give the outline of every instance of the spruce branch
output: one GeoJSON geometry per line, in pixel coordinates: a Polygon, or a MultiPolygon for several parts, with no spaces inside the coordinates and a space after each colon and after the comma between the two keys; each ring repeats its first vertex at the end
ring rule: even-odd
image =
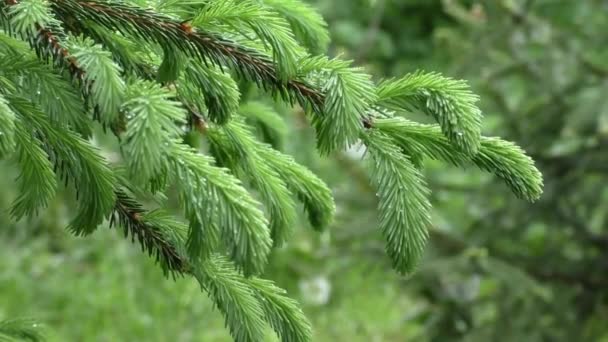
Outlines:
{"type": "Polygon", "coordinates": [[[321,15],[308,4],[299,0],[263,0],[263,3],[282,15],[288,21],[297,40],[310,50],[314,54],[324,53],[330,41],[329,33],[327,29],[327,24],[321,15]]]}
{"type": "Polygon", "coordinates": [[[259,129],[262,135],[262,140],[267,142],[275,148],[281,145],[287,136],[289,129],[283,117],[278,114],[275,109],[265,103],[257,101],[248,101],[248,102],[241,104],[238,110],[239,114],[246,118],[246,122],[259,129]]]}
{"type": "Polygon", "coordinates": [[[8,101],[4,97],[0,90],[0,159],[7,155],[11,154],[15,148],[15,125],[16,115],[10,107],[8,101]]]}
{"type": "Polygon", "coordinates": [[[179,126],[186,123],[187,114],[181,103],[173,100],[174,94],[156,83],[145,81],[137,81],[129,85],[125,101],[122,105],[122,111],[126,114],[127,128],[123,136],[124,155],[132,178],[138,178],[139,183],[143,184],[161,175],[167,168],[167,156],[170,152],[170,145],[184,133],[179,126]]]}
{"type": "Polygon", "coordinates": [[[477,95],[473,94],[465,81],[448,78],[436,73],[415,72],[407,75],[400,79],[385,80],[379,84],[377,90],[378,104],[397,111],[418,109],[432,116],[440,125],[443,133],[448,137],[451,142],[470,155],[476,154],[478,148],[481,131],[481,111],[475,104],[479,99],[477,95]]]}
{"type": "Polygon", "coordinates": [[[173,144],[169,161],[175,177],[179,194],[186,216],[190,222],[190,229],[189,250],[192,256],[200,257],[205,251],[213,251],[216,247],[217,237],[221,237],[231,258],[246,275],[261,273],[272,245],[267,219],[259,208],[259,203],[253,199],[238,179],[230,174],[228,170],[214,165],[214,159],[197,153],[192,149],[182,144],[173,144]]]}
{"type": "Polygon", "coordinates": [[[61,43],[64,35],[52,13],[46,1],[26,1],[24,6],[23,1],[17,0],[4,0],[3,5],[8,8],[6,20],[9,28],[16,27],[16,30],[7,30],[7,32],[11,32],[27,41],[39,57],[47,62],[51,61],[55,64],[66,68],[75,79],[81,80],[85,72],[78,64],[67,49],[61,43]]]}
{"type": "Polygon", "coordinates": [[[224,316],[227,324],[235,341],[258,341],[264,338],[265,322],[269,323],[283,341],[309,341],[311,337],[310,324],[294,300],[287,297],[285,291],[278,288],[271,282],[254,277],[246,278],[234,269],[234,265],[223,257],[211,254],[206,260],[192,261],[185,255],[184,238],[188,228],[182,223],[161,211],[148,212],[123,190],[116,190],[116,206],[110,222],[111,226],[122,226],[126,236],[130,235],[139,242],[143,250],[161,264],[166,275],[179,276],[190,275],[197,279],[203,290],[207,293],[224,316]]]}
{"type": "Polygon", "coordinates": [[[267,145],[258,142],[256,148],[257,152],[282,178],[289,188],[297,197],[302,202],[312,228],[318,231],[322,231],[330,225],[333,219],[336,210],[332,192],[324,181],[307,168],[298,163],[289,155],[280,152],[267,145]]]}
{"type": "Polygon", "coordinates": [[[358,139],[365,127],[365,119],[369,114],[372,105],[376,99],[375,89],[370,75],[364,73],[362,69],[351,66],[352,62],[335,59],[330,59],[324,56],[318,56],[304,59],[300,61],[300,74],[307,75],[313,84],[325,94],[322,112],[312,117],[312,123],[317,135],[317,147],[321,153],[328,154],[333,151],[342,150],[354,144],[358,139]]]}
{"type": "Polygon", "coordinates": [[[215,256],[207,261],[202,263],[194,270],[194,275],[197,279],[205,291],[209,293],[216,306],[224,315],[226,322],[231,334],[236,341],[260,341],[264,340],[265,333],[264,314],[261,304],[255,297],[253,291],[245,282],[240,274],[233,269],[233,265],[229,261],[222,257],[215,256]]]}
{"type": "Polygon", "coordinates": [[[78,215],[69,228],[76,234],[89,234],[109,216],[111,227],[118,227],[160,265],[166,275],[190,275],[196,278],[223,314],[231,334],[238,341],[256,341],[264,339],[266,321],[283,341],[309,341],[311,328],[296,304],[271,283],[253,276],[262,272],[273,244],[284,243],[296,219],[294,197],[302,202],[313,228],[320,230],[329,225],[336,210],[331,191],[319,177],[281,152],[258,140],[247,122],[257,122],[268,136],[283,136],[287,131],[281,117],[260,102],[250,101],[241,106],[241,95],[231,71],[248,87],[254,83],[284,102],[302,105],[316,130],[318,150],[325,155],[362,141],[369,150],[371,180],[379,198],[380,226],[394,267],[401,273],[412,273],[423,252],[430,223],[429,191],[420,170],[425,157],[444,159],[456,165],[474,164],[501,177],[519,197],[535,200],[542,192],[542,176],[520,148],[501,139],[481,137],[481,113],[475,104],[478,99],[465,83],[432,73],[416,73],[375,85],[368,74],[344,60],[306,56],[296,39],[313,49],[325,45],[327,34],[322,19],[298,0],[228,0],[161,3],[165,11],[189,15],[186,21],[126,2],[67,0],[5,0],[0,3],[0,141],[0,157],[15,155],[20,172],[17,182],[22,191],[11,209],[14,217],[33,215],[48,204],[56,192],[57,178],[74,185],[79,203],[78,215]],[[121,144],[126,170],[123,180],[86,138],[92,122],[74,118],[76,112],[86,119],[91,106],[104,127],[110,124],[121,144]],[[140,191],[146,195],[164,193],[173,184],[187,224],[160,210],[148,211],[135,199],[140,191]],[[188,128],[202,132],[208,139],[214,159],[187,145],[181,139],[188,128]],[[420,110],[432,116],[439,125],[419,125],[393,115],[392,111],[420,110]],[[36,83],[42,94],[28,94],[26,88],[36,83]],[[235,174],[258,191],[253,196],[235,174]],[[27,42],[35,54],[23,46],[27,42]]]}
{"type": "MultiPolygon", "coordinates": [[[[9,8],[7,20],[19,28],[16,35],[26,40],[39,58],[52,65],[68,71],[73,80],[77,82],[86,101],[85,106],[90,102],[94,103],[94,117],[105,125],[111,123],[113,131],[119,129],[120,123],[116,120],[118,116],[116,110],[124,89],[124,84],[117,74],[120,70],[107,59],[108,55],[103,52],[100,47],[89,43],[88,49],[81,49],[78,57],[84,60],[84,68],[66,45],[66,36],[59,22],[55,17],[48,2],[39,0],[5,0],[3,4],[9,8]],[[93,69],[87,71],[86,66],[93,69]],[[102,117],[102,113],[109,117],[102,117]],[[106,98],[105,95],[114,95],[106,98]],[[29,8],[35,8],[34,12],[29,8]],[[92,77],[87,73],[92,73],[92,77]]],[[[73,45],[76,41],[72,40],[72,47],[79,48],[83,45],[73,45]]],[[[85,136],[89,133],[84,129],[85,136]]]]}
{"type": "Polygon", "coordinates": [[[125,35],[155,42],[162,46],[170,46],[195,58],[199,58],[205,63],[228,66],[244,78],[279,96],[284,100],[290,103],[297,102],[304,107],[319,112],[324,96],[304,81],[295,79],[287,80],[282,79],[274,61],[263,53],[254,49],[247,47],[213,33],[195,29],[179,21],[143,8],[117,3],[112,4],[94,1],[58,0],[50,0],[54,11],[63,22],[68,24],[68,29],[78,34],[88,32],[87,25],[83,21],[92,21],[104,26],[110,30],[117,30],[125,35]]]}
{"type": "Polygon", "coordinates": [[[253,289],[254,296],[260,301],[265,317],[265,319],[279,336],[280,340],[284,342],[303,341],[308,341],[311,339],[312,329],[310,324],[296,301],[286,296],[286,291],[276,286],[270,281],[259,278],[249,278],[246,283],[253,289]]]}
{"type": "Polygon", "coordinates": [[[32,342],[42,342],[46,340],[44,326],[35,320],[31,319],[12,319],[8,320],[0,321],[0,341],[5,342],[27,341],[32,342]]]}
{"type": "Polygon", "coordinates": [[[198,107],[196,108],[201,112],[207,111],[210,121],[220,124],[225,124],[230,118],[239,108],[240,92],[236,83],[221,67],[210,65],[206,65],[195,59],[191,59],[185,68],[184,77],[177,82],[179,86],[178,93],[182,101],[198,107]],[[204,99],[204,104],[207,108],[200,108],[202,104],[200,100],[201,94],[204,99]]]}
{"type": "Polygon", "coordinates": [[[78,71],[83,82],[88,96],[94,101],[98,120],[105,125],[110,125],[116,122],[120,117],[120,107],[124,100],[126,88],[126,85],[121,76],[122,71],[120,67],[112,60],[110,52],[104,50],[101,46],[94,43],[93,40],[82,38],[76,39],[67,39],[65,53],[71,53],[70,58],[71,63],[78,66],[78,71]]]}
{"type": "Polygon", "coordinates": [[[228,32],[232,31],[245,37],[253,37],[254,43],[262,43],[264,48],[269,47],[272,52],[274,62],[278,72],[278,76],[283,80],[288,80],[296,76],[297,68],[297,61],[303,53],[302,48],[298,45],[286,20],[268,7],[263,2],[248,0],[215,0],[204,5],[191,22],[194,27],[214,31],[228,32]]]}
{"type": "Polygon", "coordinates": [[[287,233],[290,229],[289,222],[293,220],[292,206],[289,194],[291,190],[303,204],[311,224],[314,229],[321,231],[331,224],[335,211],[335,206],[331,191],[323,181],[305,167],[295,162],[291,156],[281,153],[270,146],[257,140],[252,136],[251,129],[238,118],[230,124],[210,127],[197,113],[191,113],[193,125],[211,142],[212,151],[223,165],[227,166],[243,177],[252,181],[253,185],[261,191],[265,204],[269,206],[272,236],[274,243],[279,245],[284,242],[287,233]]]}
{"type": "Polygon", "coordinates": [[[402,274],[409,274],[414,270],[423,253],[431,223],[430,213],[431,205],[428,199],[429,191],[421,174],[390,137],[379,131],[371,129],[361,137],[368,147],[372,182],[376,188],[379,202],[380,227],[387,244],[386,249],[393,262],[393,267],[402,274]]]}
{"type": "MultiPolygon", "coordinates": [[[[215,165],[215,160],[202,154],[178,141],[182,131],[179,125],[185,124],[186,112],[181,103],[172,100],[173,93],[156,83],[141,81],[135,83],[124,107],[127,114],[126,157],[134,159],[127,163],[131,175],[143,175],[143,184],[162,175],[169,175],[176,186],[185,215],[190,222],[190,233],[188,239],[188,251],[190,256],[197,258],[208,256],[219,247],[220,239],[228,249],[234,261],[248,275],[261,272],[271,245],[270,233],[267,228],[268,222],[259,208],[259,203],[252,198],[237,178],[231,175],[228,170],[215,165]]],[[[188,108],[192,121],[200,130],[205,130],[202,119],[194,108],[188,108]]]]}
{"type": "Polygon", "coordinates": [[[10,104],[22,123],[22,127],[38,140],[58,174],[65,182],[72,181],[76,190],[76,197],[80,199],[78,212],[68,228],[76,234],[85,235],[92,233],[111,211],[115,201],[113,192],[115,179],[112,171],[106,163],[105,159],[99,155],[98,150],[85,140],[66,128],[52,123],[45,114],[41,112],[38,108],[26,99],[12,96],[8,98],[10,104]]]}
{"type": "Polygon", "coordinates": [[[267,321],[283,342],[300,342],[311,341],[312,335],[310,324],[299,308],[296,302],[288,297],[284,291],[276,287],[272,282],[255,277],[246,278],[234,270],[234,265],[222,256],[215,255],[197,265],[193,272],[194,277],[198,280],[204,290],[209,293],[216,306],[224,315],[226,323],[235,341],[260,341],[265,340],[265,325],[259,322],[267,321]]]}
{"type": "Polygon", "coordinates": [[[48,155],[30,133],[17,120],[14,135],[17,148],[17,163],[19,167],[20,173],[16,181],[19,187],[20,193],[11,208],[11,215],[14,219],[18,220],[26,216],[35,216],[40,208],[45,208],[55,195],[57,187],[57,182],[53,167],[48,155]]]}
{"type": "Polygon", "coordinates": [[[420,160],[425,157],[448,162],[454,165],[463,167],[472,164],[484,170],[494,174],[505,182],[518,197],[530,201],[536,201],[542,193],[543,180],[541,174],[534,164],[533,160],[525,154],[523,150],[514,144],[495,137],[481,137],[478,152],[472,156],[464,152],[452,144],[441,132],[441,128],[436,125],[427,125],[414,122],[398,117],[387,119],[377,119],[374,123],[374,128],[392,137],[402,149],[403,153],[409,155],[415,160],[420,160]]]}
{"type": "Polygon", "coordinates": [[[33,103],[39,106],[56,124],[70,126],[86,138],[91,135],[90,121],[87,116],[83,115],[84,107],[81,97],[77,88],[51,67],[40,63],[37,57],[24,42],[0,32],[0,68],[3,72],[4,80],[4,87],[10,88],[10,93],[25,97],[30,97],[33,103]]]}
{"type": "Polygon", "coordinates": [[[190,272],[191,265],[185,256],[181,255],[174,245],[176,241],[170,241],[165,235],[171,229],[167,229],[167,225],[162,225],[162,218],[167,215],[160,212],[147,212],[142,205],[129,196],[125,191],[121,189],[115,190],[116,201],[113,212],[110,216],[109,227],[120,227],[123,229],[125,238],[131,237],[132,241],[138,241],[143,251],[155,259],[155,261],[161,265],[166,276],[170,273],[174,276],[190,272]]]}
{"type": "Polygon", "coordinates": [[[286,185],[272,165],[258,153],[259,143],[253,135],[251,129],[237,119],[215,129],[211,128],[207,130],[207,136],[211,144],[211,148],[220,164],[229,168],[237,175],[249,181],[259,192],[268,212],[271,237],[275,246],[281,246],[286,242],[296,221],[296,213],[291,194],[286,185]]]}

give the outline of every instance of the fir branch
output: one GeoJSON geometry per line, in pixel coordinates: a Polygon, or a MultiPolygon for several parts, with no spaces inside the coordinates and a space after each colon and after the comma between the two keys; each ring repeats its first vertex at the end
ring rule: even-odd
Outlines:
{"type": "Polygon", "coordinates": [[[57,21],[54,17],[47,1],[33,0],[27,0],[25,6],[22,5],[22,0],[5,0],[4,4],[8,6],[9,12],[8,20],[10,25],[20,28],[15,34],[24,38],[36,52],[39,57],[46,61],[52,60],[56,64],[67,67],[74,78],[79,79],[84,75],[84,71],[80,68],[67,49],[63,47],[60,43],[64,35],[57,21]],[[26,9],[34,4],[36,9],[33,14],[26,9]]]}
{"type": "MultiPolygon", "coordinates": [[[[111,227],[119,227],[163,268],[165,275],[194,275],[224,315],[231,333],[238,342],[263,340],[266,320],[283,341],[309,341],[311,328],[294,301],[271,283],[251,276],[262,272],[273,241],[283,243],[296,218],[292,193],[303,203],[312,225],[319,230],[330,224],[335,208],[331,192],[322,180],[288,156],[257,140],[248,126],[232,116],[239,111],[278,135],[286,133],[282,119],[268,108],[252,102],[239,109],[240,93],[228,71],[233,70],[244,82],[251,82],[289,103],[298,103],[311,115],[322,154],[346,148],[361,139],[369,149],[371,177],[379,197],[380,224],[393,265],[400,273],[411,273],[422,254],[430,226],[428,190],[417,165],[427,156],[460,165],[470,162],[501,177],[520,198],[537,199],[542,190],[542,176],[519,147],[496,138],[485,138],[480,135],[481,113],[474,103],[478,100],[465,83],[433,74],[414,73],[399,80],[384,81],[376,90],[368,74],[344,61],[322,57],[304,57],[289,28],[290,24],[297,38],[313,49],[325,45],[327,36],[322,19],[298,0],[228,0],[187,2],[178,6],[196,15],[193,21],[184,21],[124,2],[68,0],[6,0],[0,3],[0,20],[6,34],[26,40],[46,66],[25,53],[23,61],[9,50],[25,51],[13,41],[0,47],[0,156],[16,151],[21,172],[17,181],[22,191],[11,211],[16,218],[34,214],[51,200],[57,185],[56,175],[76,188],[80,212],[69,228],[77,234],[89,234],[109,215],[111,227]],[[133,182],[119,180],[95,148],[73,131],[73,125],[91,126],[89,122],[58,115],[62,110],[86,114],[88,102],[94,104],[95,118],[120,130],[115,134],[126,138],[122,145],[130,176],[143,182],[142,190],[155,192],[174,183],[189,226],[160,210],[147,211],[134,199],[133,182]],[[180,141],[187,115],[192,127],[209,136],[216,159],[205,156],[180,141]],[[417,109],[432,115],[440,126],[417,125],[392,116],[385,108],[399,111],[417,109]],[[269,213],[269,220],[243,184],[218,162],[229,167],[256,188],[269,213]],[[38,98],[25,93],[17,79],[25,77],[28,83],[51,89],[38,98]],[[81,89],[83,100],[62,77],[66,68],[81,89]],[[231,260],[215,254],[224,247],[231,260]],[[63,29],[83,39],[68,38],[63,29]],[[132,84],[127,90],[123,77],[132,84]],[[58,97],[56,106],[50,97],[58,97]]],[[[171,0],[160,5],[170,7],[179,3],[171,0]]],[[[0,32],[0,42],[9,40],[0,32]]]]}
{"type": "Polygon", "coordinates": [[[481,128],[481,111],[475,104],[478,100],[478,96],[472,93],[465,81],[451,79],[436,73],[415,72],[400,79],[386,80],[379,84],[377,89],[378,99],[378,104],[397,111],[419,109],[433,117],[440,125],[443,133],[448,137],[451,142],[470,155],[474,155],[479,147],[481,128]]]}
{"type": "Polygon", "coordinates": [[[261,305],[265,315],[266,320],[274,330],[283,342],[299,342],[310,341],[312,336],[312,328],[305,315],[299,307],[297,302],[286,295],[286,291],[277,287],[270,281],[258,278],[247,279],[247,283],[253,290],[261,305]]]}
{"type": "Polygon", "coordinates": [[[255,83],[291,103],[297,102],[304,107],[320,113],[320,108],[323,101],[323,94],[303,81],[295,79],[285,81],[281,77],[273,60],[257,50],[243,46],[222,37],[217,34],[200,30],[195,30],[189,25],[146,9],[118,3],[111,4],[95,1],[55,0],[50,0],[54,11],[63,22],[68,24],[68,29],[78,33],[90,33],[83,21],[93,21],[112,30],[117,30],[127,36],[137,37],[147,41],[153,41],[162,46],[170,46],[195,58],[199,58],[206,63],[212,63],[218,65],[226,65],[237,71],[240,76],[255,83]]]}
{"type": "Polygon", "coordinates": [[[31,135],[24,126],[24,122],[18,121],[15,129],[14,136],[17,148],[17,162],[19,166],[20,173],[16,181],[19,187],[19,195],[12,205],[11,210],[11,215],[14,219],[18,220],[25,216],[35,216],[40,208],[45,208],[55,195],[57,187],[57,182],[52,164],[49,160],[49,156],[45,152],[40,145],[31,135]]]}
{"type": "Polygon", "coordinates": [[[321,15],[308,4],[299,0],[263,0],[264,3],[282,15],[290,24],[293,32],[296,38],[300,42],[314,54],[322,53],[326,50],[330,40],[329,33],[327,29],[327,24],[321,15]]]}
{"type": "Polygon", "coordinates": [[[98,119],[104,124],[109,125],[115,123],[119,118],[119,110],[125,96],[126,86],[120,75],[122,72],[121,68],[113,61],[109,52],[104,50],[101,46],[96,44],[90,39],[81,37],[76,39],[69,39],[66,43],[67,48],[66,52],[70,51],[71,55],[70,60],[74,61],[78,67],[87,93],[96,105],[98,119]]]}
{"type": "Polygon", "coordinates": [[[248,123],[257,128],[261,132],[262,140],[268,143],[275,148],[281,146],[288,133],[289,130],[285,121],[272,107],[264,103],[255,101],[250,101],[240,105],[238,110],[239,114],[246,118],[248,123]]]}
{"type": "Polygon", "coordinates": [[[396,141],[406,154],[411,156],[415,159],[420,159],[424,157],[446,161],[457,166],[465,166],[469,164],[473,164],[484,170],[492,173],[503,180],[519,198],[534,201],[538,199],[542,193],[543,180],[541,174],[535,166],[533,160],[525,154],[523,150],[514,144],[495,137],[481,137],[479,150],[475,155],[471,156],[454,146],[450,142],[441,132],[440,126],[419,124],[399,117],[388,119],[377,119],[374,123],[374,128],[390,136],[396,141]]]}
{"type": "MultiPolygon", "coordinates": [[[[104,89],[97,86],[93,87],[92,81],[100,75],[93,76],[93,78],[86,76],[86,70],[80,66],[77,60],[64,45],[65,35],[59,21],[56,20],[51,10],[47,1],[41,1],[45,4],[39,8],[45,11],[43,22],[39,22],[41,16],[29,16],[25,15],[20,19],[26,22],[21,24],[34,29],[30,29],[26,30],[20,34],[29,44],[35,51],[37,56],[44,61],[52,64],[57,67],[68,70],[73,80],[77,81],[81,88],[82,93],[87,103],[91,98],[91,94],[95,94],[104,89]]],[[[9,7],[9,12],[14,11],[15,6],[19,6],[21,2],[17,0],[5,0],[4,4],[9,7]]],[[[101,118],[99,106],[95,105],[94,107],[96,119],[100,120],[101,118]]],[[[112,130],[117,130],[120,126],[118,122],[113,122],[112,130]]],[[[14,15],[9,15],[10,24],[14,22],[14,15]]],[[[116,86],[110,89],[120,88],[120,80],[116,86]]],[[[98,97],[98,100],[102,100],[104,104],[108,104],[103,99],[98,97]]],[[[41,2],[38,0],[25,0],[28,1],[41,2]]],[[[94,68],[98,65],[92,65],[94,68]]],[[[101,123],[107,123],[107,120],[101,123]]]]}
{"type": "Polygon", "coordinates": [[[202,155],[177,141],[180,131],[177,126],[184,118],[185,112],[178,102],[170,100],[170,92],[157,84],[146,82],[140,82],[133,88],[135,92],[125,106],[130,116],[127,132],[127,157],[136,159],[129,162],[132,174],[139,172],[141,167],[149,169],[143,171],[144,176],[158,176],[169,172],[177,185],[180,200],[190,224],[190,233],[188,239],[188,251],[191,257],[197,258],[207,256],[217,249],[220,237],[228,248],[234,261],[247,274],[259,273],[263,267],[271,244],[270,235],[266,227],[268,223],[258,208],[259,204],[250,196],[237,179],[221,168],[215,167],[213,159],[202,155]],[[160,146],[152,151],[149,146],[160,146]]]}
{"type": "Polygon", "coordinates": [[[264,321],[268,322],[282,340],[286,342],[303,342],[311,340],[311,330],[309,322],[298,307],[296,302],[286,296],[284,291],[276,287],[272,282],[255,277],[246,278],[234,271],[234,266],[223,257],[215,255],[200,264],[193,272],[204,290],[209,293],[216,306],[224,315],[228,327],[235,341],[260,341],[265,340],[264,321]]]}
{"type": "Polygon", "coordinates": [[[41,28],[47,27],[53,23],[54,19],[50,11],[48,2],[41,0],[4,0],[5,5],[9,6],[8,11],[8,15],[12,23],[11,27],[15,30],[16,33],[22,36],[31,36],[36,35],[41,28]]]}
{"type": "MultiPolygon", "coordinates": [[[[71,23],[78,22],[78,18],[93,20],[104,26],[117,29],[124,34],[156,42],[163,46],[172,46],[176,49],[196,58],[219,65],[225,64],[235,69],[243,77],[277,94],[290,103],[297,101],[306,109],[314,111],[313,123],[317,129],[320,149],[325,153],[353,144],[364,125],[362,120],[375,96],[368,76],[356,69],[350,68],[348,63],[333,61],[331,68],[326,70],[329,80],[323,83],[321,90],[316,89],[300,79],[294,79],[283,82],[275,64],[262,53],[227,40],[213,33],[192,29],[168,17],[140,8],[118,4],[109,5],[97,2],[82,2],[70,0],[54,0],[54,7],[60,18],[71,23]]],[[[81,25],[74,31],[79,32],[86,29],[81,25]]],[[[310,68],[311,63],[308,62],[310,72],[320,68],[310,68]]],[[[307,68],[300,68],[299,74],[307,68]]]]}
{"type": "MultiPolygon", "coordinates": [[[[208,116],[211,121],[219,124],[225,124],[229,119],[237,110],[239,106],[240,94],[236,82],[219,67],[211,65],[206,65],[197,60],[192,59],[188,63],[184,77],[178,83],[179,85],[178,94],[190,104],[195,105],[200,103],[200,96],[202,95],[208,116]]],[[[203,112],[203,108],[198,107],[199,111],[203,112]]]]}
{"type": "Polygon", "coordinates": [[[365,127],[365,120],[369,114],[369,110],[376,99],[374,87],[370,76],[366,74],[359,68],[353,68],[350,61],[343,61],[335,59],[324,57],[309,58],[301,61],[300,74],[307,74],[325,95],[322,114],[313,116],[312,122],[317,134],[317,144],[320,152],[326,154],[336,150],[342,150],[356,142],[365,127]]]}
{"type": "Polygon", "coordinates": [[[46,340],[46,338],[43,325],[36,321],[31,319],[13,319],[9,320],[0,321],[0,341],[7,342],[27,341],[30,342],[42,342],[46,340]]]}
{"type": "Polygon", "coordinates": [[[113,59],[122,69],[124,79],[129,79],[129,76],[133,76],[151,80],[154,79],[152,68],[149,64],[149,60],[146,58],[147,54],[145,50],[146,46],[138,43],[109,28],[90,22],[87,24],[88,32],[87,36],[91,38],[97,43],[101,45],[110,52],[113,59]]]}
{"type": "Polygon", "coordinates": [[[78,90],[60,74],[56,72],[51,66],[40,63],[37,56],[30,50],[26,43],[0,32],[0,68],[6,78],[12,82],[12,94],[28,97],[45,112],[50,116],[53,121],[59,124],[72,126],[76,131],[86,137],[91,135],[90,122],[89,118],[83,114],[85,108],[78,90]]]}
{"type": "Polygon", "coordinates": [[[161,266],[166,276],[170,273],[174,276],[190,272],[191,265],[185,256],[181,255],[175,246],[175,241],[171,241],[164,235],[172,231],[171,226],[172,221],[168,220],[168,216],[159,211],[155,212],[148,212],[136,201],[132,198],[123,190],[115,190],[116,202],[109,223],[110,227],[122,227],[125,237],[131,236],[133,243],[136,239],[141,246],[142,250],[155,259],[161,266]]]}
{"type": "Polygon", "coordinates": [[[30,102],[24,99],[10,96],[9,101],[11,106],[23,122],[24,127],[41,142],[56,170],[65,181],[72,180],[76,189],[77,195],[80,199],[78,213],[71,223],[69,227],[74,233],[84,235],[92,233],[111,211],[114,204],[114,175],[104,159],[98,154],[98,150],[87,141],[63,127],[53,124],[44,113],[43,113],[30,102]]]}
{"type": "Polygon", "coordinates": [[[330,225],[333,219],[335,212],[335,205],[331,190],[327,186],[324,181],[307,168],[297,163],[291,156],[282,153],[264,144],[258,143],[256,147],[257,153],[280,175],[287,185],[290,190],[294,193],[303,204],[312,228],[318,231],[322,231],[330,225]]]}
{"type": "Polygon", "coordinates": [[[13,152],[15,148],[15,125],[16,115],[10,107],[7,100],[3,96],[0,87],[0,158],[3,158],[13,152]]]}
{"type": "Polygon", "coordinates": [[[222,313],[235,341],[255,341],[263,339],[265,327],[264,321],[268,322],[282,338],[283,341],[309,341],[311,336],[310,324],[295,301],[285,296],[285,291],[278,288],[271,282],[257,278],[245,278],[234,270],[234,265],[221,256],[212,255],[200,262],[190,262],[183,249],[184,235],[187,229],[183,224],[160,211],[148,212],[138,203],[122,190],[116,190],[117,203],[110,222],[111,226],[122,225],[126,236],[130,235],[139,242],[143,250],[153,257],[162,265],[166,275],[180,276],[187,274],[194,276],[222,313]]]}
{"type": "Polygon", "coordinates": [[[175,174],[175,178],[181,201],[190,224],[189,251],[193,257],[199,257],[206,251],[211,251],[215,249],[215,242],[220,234],[227,248],[232,260],[248,275],[261,273],[271,248],[272,242],[267,226],[268,222],[259,208],[259,203],[253,199],[241,184],[239,180],[230,174],[227,169],[214,166],[214,159],[201,155],[185,145],[173,143],[169,159],[171,169],[175,174]]]}
{"type": "Polygon", "coordinates": [[[187,114],[180,103],[173,100],[174,94],[163,88],[159,84],[145,81],[139,81],[129,85],[126,101],[122,107],[128,121],[123,143],[125,157],[131,176],[137,176],[138,181],[141,185],[161,175],[168,167],[166,157],[174,140],[181,136],[183,132],[179,125],[185,124],[187,114]]]}
{"type": "Polygon", "coordinates": [[[232,336],[236,342],[260,341],[264,340],[264,313],[260,303],[255,297],[252,289],[245,283],[244,279],[239,273],[234,270],[234,266],[225,258],[218,256],[214,256],[201,264],[195,269],[193,274],[199,282],[204,290],[209,293],[214,302],[216,307],[222,312],[225,318],[226,324],[229,329],[232,336]]]}
{"type": "Polygon", "coordinates": [[[331,191],[324,182],[308,169],[294,161],[292,157],[284,154],[253,138],[249,130],[241,123],[234,123],[216,128],[210,128],[195,115],[198,127],[204,126],[202,133],[209,138],[212,144],[212,150],[217,156],[218,160],[253,182],[254,186],[260,189],[267,205],[271,208],[270,213],[272,237],[276,244],[281,244],[285,238],[285,234],[289,229],[289,221],[293,220],[292,213],[287,212],[287,218],[284,208],[278,207],[288,205],[287,210],[291,211],[290,206],[291,200],[287,199],[289,192],[285,187],[294,192],[303,204],[312,227],[316,230],[323,231],[331,222],[335,212],[335,206],[331,191]]]}
{"type": "Polygon", "coordinates": [[[245,37],[252,37],[255,43],[261,42],[271,48],[278,75],[283,80],[289,80],[295,76],[297,69],[296,63],[303,51],[295,40],[286,20],[269,9],[263,3],[249,0],[217,0],[207,3],[197,14],[191,22],[195,27],[209,30],[226,31],[233,30],[245,37]]]}
{"type": "Polygon", "coordinates": [[[391,138],[376,130],[370,130],[361,137],[368,147],[369,154],[371,158],[370,165],[372,180],[377,190],[379,202],[380,227],[387,243],[387,252],[391,258],[395,269],[402,274],[408,274],[414,271],[415,267],[422,256],[428,235],[428,230],[431,225],[430,211],[431,205],[428,199],[429,191],[420,173],[406,156],[402,154],[399,148],[391,138]]]}
{"type": "Polygon", "coordinates": [[[295,206],[291,198],[291,193],[275,169],[257,152],[259,143],[252,134],[250,128],[245,125],[237,119],[221,127],[208,129],[206,135],[209,139],[217,161],[229,168],[236,174],[250,181],[253,186],[258,189],[268,212],[271,237],[275,246],[281,246],[286,242],[293,228],[296,218],[295,206]]]}

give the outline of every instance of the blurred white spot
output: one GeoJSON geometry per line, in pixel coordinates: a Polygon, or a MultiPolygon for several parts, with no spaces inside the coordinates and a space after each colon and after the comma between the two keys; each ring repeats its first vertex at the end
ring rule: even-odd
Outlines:
{"type": "Polygon", "coordinates": [[[331,292],[331,284],[328,279],[324,276],[317,276],[307,279],[301,280],[299,283],[299,288],[303,298],[306,303],[314,305],[323,305],[327,304],[330,298],[331,292]]]}

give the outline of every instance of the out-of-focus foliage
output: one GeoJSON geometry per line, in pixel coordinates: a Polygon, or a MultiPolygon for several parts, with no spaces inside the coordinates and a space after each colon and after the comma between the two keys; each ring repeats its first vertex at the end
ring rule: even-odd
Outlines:
{"type": "Polygon", "coordinates": [[[331,48],[336,54],[345,54],[354,59],[359,63],[365,63],[369,70],[375,71],[376,75],[398,75],[410,71],[423,68],[430,70],[434,67],[445,66],[449,61],[446,56],[435,50],[433,36],[436,29],[443,27],[454,27],[455,21],[449,14],[445,12],[441,2],[437,0],[337,0],[333,1],[321,0],[312,0],[321,10],[331,27],[333,42],[331,48]]]}
{"type": "MultiPolygon", "coordinates": [[[[338,214],[332,226],[322,235],[295,227],[295,236],[271,257],[270,277],[301,301],[314,327],[315,341],[608,341],[608,229],[608,157],[605,152],[608,145],[608,35],[608,4],[601,0],[390,0],[315,0],[310,2],[320,8],[332,31],[331,52],[352,58],[378,76],[394,76],[420,69],[435,70],[449,76],[471,80],[472,89],[481,96],[480,106],[488,123],[485,133],[518,142],[536,161],[545,178],[545,193],[540,202],[532,206],[511,196],[503,183],[471,167],[465,172],[456,167],[446,173],[446,163],[424,160],[432,196],[434,227],[425,261],[415,274],[406,279],[393,274],[377,225],[377,200],[362,163],[363,148],[321,160],[313,149],[315,136],[304,121],[303,115],[278,108],[289,124],[271,133],[260,128],[259,136],[283,149],[324,179],[334,191],[338,214]]],[[[61,230],[67,220],[64,206],[54,203],[38,221],[20,223],[0,236],[0,317],[36,317],[47,324],[51,340],[136,340],[229,341],[221,318],[190,281],[166,282],[158,270],[131,245],[106,230],[93,240],[75,241],[61,230]],[[34,243],[23,238],[34,231],[37,237],[34,243]]],[[[6,208],[14,194],[3,194],[0,203],[6,208]]],[[[0,187],[6,190],[12,177],[2,177],[0,187]]],[[[307,225],[301,218],[296,225],[307,225]]]]}

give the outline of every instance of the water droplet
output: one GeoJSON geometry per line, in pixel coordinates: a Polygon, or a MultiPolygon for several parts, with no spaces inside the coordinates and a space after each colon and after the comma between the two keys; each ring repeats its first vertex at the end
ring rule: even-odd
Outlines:
{"type": "Polygon", "coordinates": [[[40,95],[41,93],[41,92],[39,89],[36,93],[38,94],[36,95],[40,95]]]}

